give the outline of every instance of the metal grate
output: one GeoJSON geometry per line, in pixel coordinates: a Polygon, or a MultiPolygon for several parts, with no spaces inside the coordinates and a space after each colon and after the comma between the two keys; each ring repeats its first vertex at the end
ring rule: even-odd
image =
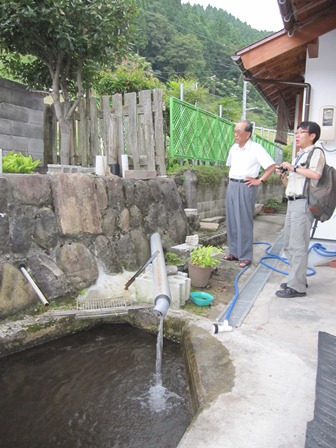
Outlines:
{"type": "Polygon", "coordinates": [[[121,297],[120,298],[116,297],[118,298],[109,298],[93,299],[87,300],[89,299],[78,299],[77,302],[77,310],[87,310],[108,309],[112,309],[124,307],[127,307],[127,303],[125,299],[121,297]]]}

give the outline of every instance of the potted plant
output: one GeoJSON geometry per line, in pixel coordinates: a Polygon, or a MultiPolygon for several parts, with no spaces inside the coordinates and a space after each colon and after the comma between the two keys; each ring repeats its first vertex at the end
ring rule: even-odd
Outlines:
{"type": "Polygon", "coordinates": [[[177,270],[184,270],[185,264],[185,260],[184,262],[183,258],[176,254],[171,252],[167,252],[164,257],[166,265],[171,266],[175,266],[179,269],[177,270]]]}
{"type": "Polygon", "coordinates": [[[217,247],[209,245],[210,246],[201,246],[193,249],[188,260],[188,267],[189,277],[191,280],[191,285],[195,287],[205,287],[208,283],[213,268],[218,266],[221,262],[219,257],[223,254],[223,250],[217,247]]]}
{"type": "Polygon", "coordinates": [[[266,202],[263,207],[263,212],[268,213],[274,213],[277,211],[280,204],[279,200],[275,198],[269,198],[266,202]]]}

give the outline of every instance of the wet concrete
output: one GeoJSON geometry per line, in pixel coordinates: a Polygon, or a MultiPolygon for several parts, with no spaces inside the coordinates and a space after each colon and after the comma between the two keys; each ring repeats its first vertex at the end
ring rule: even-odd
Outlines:
{"type": "MultiPolygon", "coordinates": [[[[272,272],[249,313],[242,324],[231,332],[223,332],[212,336],[226,348],[235,371],[234,385],[230,391],[221,393],[217,398],[200,411],[180,442],[177,448],[213,448],[223,447],[246,448],[303,448],[305,444],[306,425],[313,417],[314,412],[317,359],[318,335],[320,331],[336,335],[336,307],[335,292],[336,286],[335,267],[316,267],[316,274],[308,278],[307,296],[293,299],[280,299],[275,296],[275,292],[279,287],[280,283],[286,281],[286,276],[277,272],[272,272]]],[[[259,215],[255,220],[255,241],[267,241],[273,243],[279,236],[282,231],[285,215],[259,215]]],[[[245,272],[242,284],[248,282],[249,277],[257,267],[259,258],[264,255],[264,248],[257,246],[254,253],[254,262],[252,267],[245,272]]],[[[335,242],[322,241],[327,250],[335,251],[335,242]]],[[[319,256],[312,254],[309,263],[316,264],[319,256]]],[[[215,363],[211,369],[217,369],[215,363]]]]}

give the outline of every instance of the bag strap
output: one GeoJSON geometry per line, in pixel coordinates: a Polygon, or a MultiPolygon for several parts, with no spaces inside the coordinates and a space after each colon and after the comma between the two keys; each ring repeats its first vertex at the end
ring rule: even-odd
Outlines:
{"type": "MultiPolygon", "coordinates": [[[[322,152],[324,156],[325,163],[326,163],[326,159],[325,154],[323,148],[315,146],[309,151],[306,162],[307,164],[307,168],[309,168],[310,162],[311,159],[315,150],[316,149],[320,149],[322,152]]],[[[308,196],[310,183],[310,179],[306,177],[304,186],[303,190],[303,194],[304,196],[308,196]]]]}
{"type": "Polygon", "coordinates": [[[325,153],[323,149],[323,148],[315,146],[309,151],[308,155],[307,160],[308,169],[309,167],[310,161],[313,155],[313,153],[315,150],[316,149],[320,149],[322,152],[324,156],[325,161],[326,160],[325,153]]]}
{"type": "Polygon", "coordinates": [[[318,220],[316,219],[315,218],[312,226],[312,229],[310,237],[311,240],[313,238],[318,225],[318,220]]]}
{"type": "MultiPolygon", "coordinates": [[[[320,149],[322,152],[324,156],[325,162],[326,160],[325,154],[323,148],[314,146],[310,152],[309,153],[307,159],[307,167],[309,168],[310,161],[312,157],[313,153],[315,149],[320,149]]],[[[313,238],[317,228],[318,224],[318,220],[316,219],[315,218],[312,226],[312,230],[311,232],[310,239],[312,239],[313,238]]],[[[310,179],[306,178],[304,188],[304,195],[308,196],[309,192],[309,188],[310,184],[310,179]]]]}

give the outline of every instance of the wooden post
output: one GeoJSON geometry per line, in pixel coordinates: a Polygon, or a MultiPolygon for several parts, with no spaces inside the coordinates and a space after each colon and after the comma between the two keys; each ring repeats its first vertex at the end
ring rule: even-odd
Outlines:
{"type": "Polygon", "coordinates": [[[125,134],[126,146],[125,151],[128,156],[132,156],[133,164],[133,169],[140,169],[140,155],[138,143],[137,126],[137,96],[135,92],[124,94],[124,109],[123,109],[125,128],[125,134]]]}
{"type": "Polygon", "coordinates": [[[112,113],[110,117],[111,127],[112,140],[111,149],[111,158],[109,163],[118,164],[121,154],[124,154],[124,136],[123,117],[122,98],[122,94],[114,94],[112,97],[112,113]]]}
{"type": "Polygon", "coordinates": [[[155,170],[155,161],[154,138],[152,110],[151,91],[149,90],[139,91],[139,102],[143,107],[143,128],[145,143],[145,152],[147,156],[147,170],[155,170]]]}
{"type": "Polygon", "coordinates": [[[90,97],[89,102],[89,135],[90,149],[90,153],[88,157],[89,163],[90,165],[94,165],[95,161],[95,156],[99,154],[99,150],[98,143],[99,145],[98,124],[98,118],[97,101],[95,97],[90,97]]]}
{"type": "MultiPolygon", "coordinates": [[[[75,147],[74,149],[78,156],[78,162],[83,166],[87,166],[88,158],[87,144],[87,140],[86,113],[86,108],[85,99],[81,98],[79,102],[78,109],[78,135],[77,139],[78,143],[77,151],[75,147]]],[[[73,120],[74,128],[75,131],[76,124],[73,120]]]]}
{"type": "Polygon", "coordinates": [[[163,93],[162,89],[153,89],[153,104],[154,126],[155,147],[156,163],[158,166],[160,175],[166,175],[165,149],[164,142],[163,112],[163,93]]]}

